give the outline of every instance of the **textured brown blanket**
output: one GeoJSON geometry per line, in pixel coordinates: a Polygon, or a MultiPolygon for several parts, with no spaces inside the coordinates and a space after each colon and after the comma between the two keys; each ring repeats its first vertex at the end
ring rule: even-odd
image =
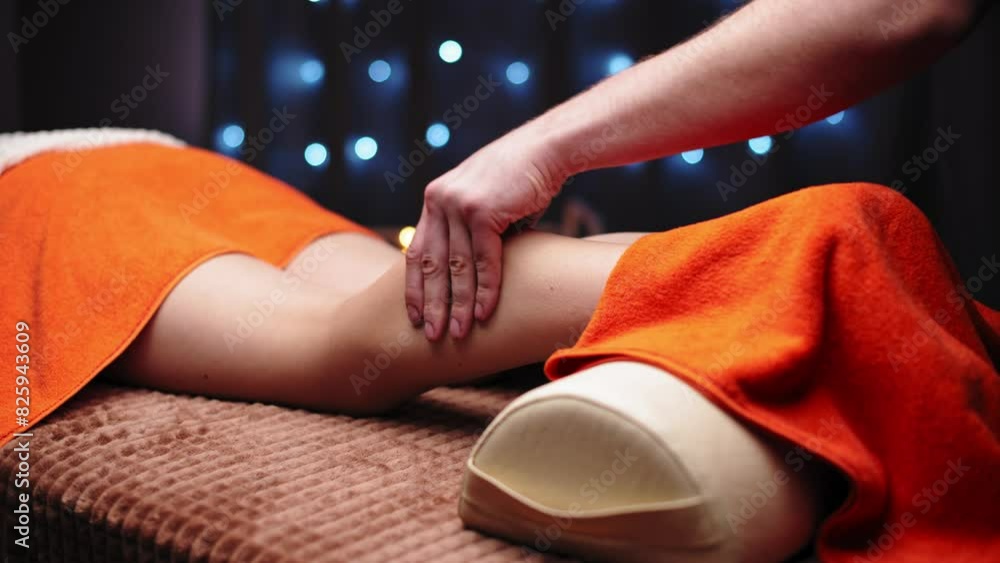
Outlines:
{"type": "Polygon", "coordinates": [[[30,446],[30,550],[13,547],[13,513],[15,502],[16,441],[0,451],[0,477],[4,485],[1,539],[7,560],[86,562],[140,561],[367,562],[563,561],[463,529],[457,515],[457,499],[464,462],[479,433],[512,398],[543,379],[537,366],[532,377],[525,373],[489,387],[438,389],[424,395],[391,417],[356,419],[264,405],[220,401],[93,383],[33,430],[30,446]]]}

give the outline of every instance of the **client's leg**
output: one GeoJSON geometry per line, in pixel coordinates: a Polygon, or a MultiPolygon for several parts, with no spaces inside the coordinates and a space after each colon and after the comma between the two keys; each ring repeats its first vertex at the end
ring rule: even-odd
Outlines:
{"type": "Polygon", "coordinates": [[[305,387],[317,371],[322,371],[329,363],[328,327],[337,303],[343,301],[347,294],[306,283],[294,273],[282,271],[256,258],[241,254],[228,254],[210,259],[186,275],[170,293],[138,337],[108,371],[107,375],[120,381],[171,391],[259,401],[299,404],[308,399],[311,390],[305,387]]]}
{"type": "Polygon", "coordinates": [[[337,233],[322,237],[306,247],[286,266],[285,270],[308,283],[334,289],[345,294],[354,294],[368,287],[394,264],[400,260],[401,251],[383,241],[366,235],[355,233],[337,233]]]}
{"type": "Polygon", "coordinates": [[[465,339],[459,341],[449,338],[430,343],[419,329],[412,329],[406,315],[403,294],[405,265],[401,262],[392,268],[368,290],[348,300],[339,308],[334,340],[342,351],[335,355],[333,372],[348,377],[326,378],[327,395],[335,401],[361,399],[360,404],[368,408],[383,409],[438,385],[465,382],[490,373],[543,360],[557,348],[571,345],[589,321],[609,273],[627,246],[531,232],[516,236],[505,245],[503,276],[499,308],[489,322],[477,324],[465,339]]]}
{"type": "Polygon", "coordinates": [[[501,306],[493,318],[460,343],[448,339],[432,344],[407,320],[403,298],[405,268],[402,259],[368,288],[346,300],[338,289],[319,287],[248,256],[226,255],[206,262],[181,281],[116,367],[118,379],[173,391],[270,402],[355,413],[384,410],[429,388],[543,360],[556,346],[570,346],[591,315],[609,272],[625,248],[620,245],[586,241],[528,232],[510,241],[506,248],[501,306]]]}
{"type": "Polygon", "coordinates": [[[606,233],[585,237],[585,240],[605,242],[629,245],[633,243],[640,238],[650,233],[645,232],[616,232],[612,233],[606,233]]]}
{"type": "MultiPolygon", "coordinates": [[[[304,283],[295,276],[248,256],[232,254],[209,260],[183,279],[116,366],[118,379],[172,391],[286,404],[349,413],[379,412],[436,385],[465,381],[476,376],[543,360],[556,347],[570,345],[592,314],[608,274],[626,247],[528,232],[510,241],[506,247],[501,303],[494,317],[459,342],[447,338],[431,344],[408,320],[403,303],[404,267],[401,259],[368,288],[350,297],[333,288],[304,283]]],[[[694,416],[673,403],[681,394],[661,387],[677,382],[657,370],[655,378],[639,367],[600,376],[614,390],[637,389],[640,383],[651,388],[630,398],[621,393],[597,393],[591,398],[609,401],[618,396],[622,402],[590,411],[589,428],[608,435],[635,436],[655,429],[661,449],[644,450],[653,463],[634,468],[639,482],[650,484],[668,507],[689,506],[703,496],[714,499],[698,517],[707,527],[691,531],[696,545],[689,546],[684,534],[688,513],[663,518],[678,525],[679,550],[705,551],[717,545],[721,556],[731,557],[731,511],[745,495],[755,492],[745,479],[771,474],[777,459],[757,445],[737,423],[727,419],[728,443],[707,423],[688,424],[694,416]],[[614,422],[611,410],[628,414],[647,429],[614,422]],[[715,458],[698,444],[729,443],[715,458]],[[734,488],[726,489],[727,476],[741,479],[734,488]],[[734,460],[732,447],[747,452],[734,460]]],[[[764,544],[773,531],[785,533],[782,517],[761,515],[745,529],[763,530],[760,535],[738,540],[739,552],[764,544]]],[[[525,437],[547,445],[546,429],[583,428],[545,412],[524,430],[525,437]]],[[[815,512],[796,498],[772,500],[773,506],[801,512],[802,522],[811,523],[815,512]]],[[[613,510],[622,500],[650,498],[642,490],[623,489],[602,499],[613,510]]],[[[635,530],[672,545],[656,526],[635,530]]],[[[543,466],[525,469],[525,475],[559,475],[543,466]]],[[[782,550],[794,548],[802,533],[780,544],[782,550]]],[[[799,493],[798,485],[784,487],[779,494],[799,493]]],[[[594,447],[614,446],[616,442],[595,440],[594,447]]],[[[573,530],[585,531],[584,523],[574,519],[573,530]]],[[[580,374],[552,384],[564,386],[580,374]]],[[[542,487],[558,495],[559,487],[542,487]]],[[[539,461],[524,455],[525,463],[539,461]]]]}

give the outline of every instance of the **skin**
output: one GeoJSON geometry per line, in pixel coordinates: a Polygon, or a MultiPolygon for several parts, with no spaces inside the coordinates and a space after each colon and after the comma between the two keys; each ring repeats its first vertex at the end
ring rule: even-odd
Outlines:
{"type": "Polygon", "coordinates": [[[989,2],[985,0],[920,0],[918,10],[897,24],[900,0],[756,0],[699,35],[610,78],[491,143],[427,186],[421,217],[407,256],[405,301],[410,323],[423,327],[427,339],[438,340],[447,332],[456,340],[467,337],[475,321],[484,322],[493,315],[502,294],[502,234],[517,221],[542,214],[569,176],[590,170],[621,165],[791,130],[838,112],[910,76],[944,54],[965,36],[989,2]],[[817,88],[824,91],[822,104],[807,121],[797,122],[795,110],[809,103],[817,88]]]}
{"type": "Polygon", "coordinates": [[[284,271],[248,255],[228,254],[208,260],[182,279],[135,341],[106,376],[120,382],[183,393],[283,404],[316,410],[361,415],[381,413],[435,386],[467,382],[488,374],[542,361],[557,348],[570,346],[592,315],[609,273],[629,243],[640,234],[622,234],[610,238],[616,242],[588,241],[530,231],[512,239],[507,247],[503,291],[505,303],[484,326],[467,340],[429,342],[405,315],[401,290],[404,284],[405,264],[401,252],[379,240],[351,234],[331,235],[338,251],[294,290],[282,280],[285,273],[295,271],[295,264],[313,252],[310,245],[284,271]],[[238,319],[254,311],[275,290],[283,290],[283,298],[243,342],[230,346],[223,336],[236,333],[238,319]]]}
{"type": "MultiPolygon", "coordinates": [[[[484,375],[545,359],[554,349],[571,345],[591,317],[609,273],[625,249],[643,233],[619,233],[586,240],[529,232],[511,239],[504,255],[503,302],[491,319],[465,340],[428,341],[404,314],[400,292],[405,276],[405,264],[398,250],[372,238],[350,234],[333,235],[304,249],[284,271],[251,256],[233,253],[212,258],[185,275],[122,357],[101,376],[118,382],[189,394],[272,403],[362,416],[381,414],[434,386],[469,382],[484,375]],[[245,341],[230,350],[222,336],[234,330],[235,319],[248,314],[275,289],[285,289],[284,297],[245,341]],[[293,290],[282,280],[320,244],[337,250],[293,290]]],[[[766,516],[758,516],[743,532],[746,561],[782,561],[802,548],[799,542],[762,541],[770,528],[788,529],[788,522],[819,522],[825,512],[819,502],[826,487],[812,472],[825,470],[818,464],[781,490],[799,502],[773,502],[766,516]]],[[[739,461],[747,467],[780,467],[788,445],[773,444],[753,450],[761,459],[739,461]]],[[[627,371],[646,371],[666,378],[671,375],[647,364],[619,361],[588,368],[610,378],[627,371]]],[[[730,449],[714,453],[729,462],[730,449]]],[[[733,494],[745,494],[741,486],[729,486],[733,494]]],[[[734,479],[723,470],[716,479],[734,479]]],[[[541,480],[558,478],[539,474],[541,480]]]]}

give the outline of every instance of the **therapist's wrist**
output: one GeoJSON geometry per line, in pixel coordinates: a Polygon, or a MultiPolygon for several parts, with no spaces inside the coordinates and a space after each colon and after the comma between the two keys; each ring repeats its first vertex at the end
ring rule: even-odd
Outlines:
{"type": "Polygon", "coordinates": [[[552,131],[539,126],[538,120],[533,120],[508,133],[506,139],[515,149],[532,167],[537,176],[537,182],[543,186],[549,195],[554,196],[559,192],[563,184],[572,174],[577,173],[569,167],[568,156],[562,149],[562,145],[555,140],[552,131]]]}
{"type": "Polygon", "coordinates": [[[575,175],[606,166],[605,160],[610,156],[612,145],[621,143],[623,138],[623,127],[614,123],[604,123],[577,116],[560,106],[524,125],[523,137],[530,140],[534,150],[546,163],[549,168],[556,171],[563,181],[575,175]]]}

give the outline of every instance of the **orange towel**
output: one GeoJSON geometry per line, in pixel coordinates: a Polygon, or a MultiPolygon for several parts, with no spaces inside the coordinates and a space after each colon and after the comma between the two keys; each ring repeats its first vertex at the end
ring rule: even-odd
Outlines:
{"type": "Polygon", "coordinates": [[[7,352],[1,355],[5,374],[0,386],[0,445],[9,441],[13,432],[24,432],[69,398],[116,358],[139,333],[169,292],[185,274],[209,258],[229,251],[251,254],[280,267],[285,265],[297,252],[322,235],[346,230],[376,235],[354,223],[325,210],[294,189],[234,160],[198,149],[165,147],[151,144],[132,144],[75,152],[52,152],[36,156],[0,174],[0,255],[4,262],[0,285],[0,344],[7,352]],[[27,413],[28,426],[18,422],[19,414],[27,413]],[[27,353],[14,350],[25,343],[27,353]]]}
{"type": "MultiPolygon", "coordinates": [[[[787,473],[801,470],[814,454],[841,469],[852,488],[843,505],[825,521],[818,539],[818,553],[824,562],[984,563],[1000,561],[1000,379],[995,364],[1000,316],[972,299],[985,283],[999,283],[997,256],[986,256],[976,278],[961,280],[926,218],[904,198],[882,186],[851,184],[806,189],[716,220],[644,237],[629,248],[613,271],[593,319],[574,348],[557,352],[545,365],[552,379],[600,362],[622,359],[642,360],[676,375],[737,417],[801,446],[786,455],[787,473]]],[[[765,497],[748,493],[747,510],[727,516],[735,530],[765,497]]]]}

